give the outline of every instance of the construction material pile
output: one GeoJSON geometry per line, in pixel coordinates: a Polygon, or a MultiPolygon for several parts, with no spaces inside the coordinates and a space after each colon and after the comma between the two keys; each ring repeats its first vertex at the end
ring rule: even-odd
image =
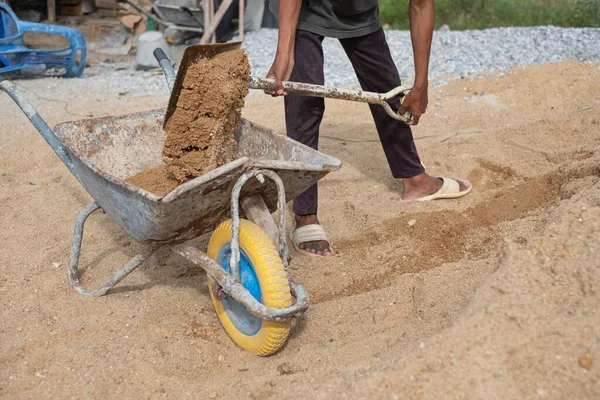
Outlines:
{"type": "Polygon", "coordinates": [[[248,92],[248,78],[251,71],[247,56],[243,50],[239,49],[218,54],[209,59],[201,58],[189,66],[183,82],[176,107],[165,125],[165,140],[162,156],[165,164],[139,173],[127,179],[129,183],[143,188],[162,197],[181,184],[234,160],[237,153],[237,146],[234,138],[241,116],[241,110],[248,92]]]}

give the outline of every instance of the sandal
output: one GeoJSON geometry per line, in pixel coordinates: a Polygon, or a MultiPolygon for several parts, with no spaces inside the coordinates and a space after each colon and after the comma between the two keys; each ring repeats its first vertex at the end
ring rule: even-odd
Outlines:
{"type": "Polygon", "coordinates": [[[300,247],[300,244],[309,242],[318,241],[326,241],[329,245],[329,251],[333,256],[333,251],[329,240],[325,231],[321,225],[317,224],[311,224],[300,227],[298,227],[292,232],[291,239],[295,250],[301,253],[305,253],[312,256],[318,256],[322,257],[324,255],[316,254],[300,247]]]}

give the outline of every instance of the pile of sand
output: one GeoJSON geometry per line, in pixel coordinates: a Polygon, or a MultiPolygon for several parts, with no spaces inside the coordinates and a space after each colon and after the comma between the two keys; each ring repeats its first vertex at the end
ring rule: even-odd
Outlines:
{"type": "MultiPolygon", "coordinates": [[[[467,197],[451,201],[401,203],[401,184],[391,176],[367,105],[329,100],[321,129],[320,150],[344,160],[344,168],[321,181],[319,216],[338,254],[323,260],[294,254],[290,267],[293,277],[307,289],[312,303],[306,315],[295,319],[287,345],[275,356],[262,359],[242,351],[227,337],[212,307],[204,272],[164,247],[104,297],[87,300],[72,290],[65,276],[75,216],[91,198],[58,160],[24,116],[14,117],[15,108],[5,95],[0,101],[0,181],[0,397],[27,398],[99,397],[205,399],[441,399],[534,399],[600,399],[600,64],[562,63],[514,68],[500,77],[455,81],[430,91],[430,108],[414,131],[419,153],[431,174],[469,179],[475,188],[467,197]]],[[[84,286],[93,288],[142,249],[107,216],[97,212],[87,222],[80,264],[84,286]]],[[[243,110],[254,122],[285,132],[283,101],[257,93],[249,95],[243,110]]],[[[129,98],[107,93],[105,102],[75,102],[68,111],[85,115],[93,107],[105,114],[117,114],[124,106],[142,110],[160,106],[165,101],[152,96],[129,98]]],[[[41,96],[35,105],[51,124],[73,117],[57,108],[44,81],[24,82],[41,96]]],[[[76,86],[65,94],[77,95],[87,87],[76,86]]]]}
{"type": "Polygon", "coordinates": [[[235,159],[237,150],[234,135],[240,119],[245,98],[248,93],[248,80],[250,68],[247,56],[241,49],[215,55],[212,59],[200,58],[188,68],[175,109],[165,124],[165,132],[166,136],[163,151],[164,165],[143,171],[127,179],[129,183],[143,188],[158,195],[163,196],[182,183],[201,175],[235,159]]]}
{"type": "MultiPolygon", "coordinates": [[[[569,187],[577,187],[575,194],[563,192],[565,197],[548,215],[549,222],[540,235],[528,238],[526,244],[505,241],[491,274],[479,288],[469,305],[455,317],[448,328],[421,342],[415,350],[401,359],[387,358],[385,367],[358,382],[352,391],[355,398],[456,398],[460,399],[477,398],[598,398],[600,394],[598,363],[600,352],[600,308],[598,302],[600,291],[600,205],[599,157],[579,164],[575,170],[586,176],[563,184],[563,191],[569,187]]],[[[455,290],[442,290],[438,285],[444,281],[459,286],[465,281],[454,278],[451,269],[441,268],[436,277],[428,276],[434,283],[431,291],[419,292],[423,306],[446,301],[444,295],[455,290]]],[[[330,389],[332,393],[347,388],[336,383],[330,389]]]]}

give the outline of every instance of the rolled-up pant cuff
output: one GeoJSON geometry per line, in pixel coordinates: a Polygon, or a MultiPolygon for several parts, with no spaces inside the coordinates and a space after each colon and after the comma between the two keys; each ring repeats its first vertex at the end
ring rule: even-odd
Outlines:
{"type": "Polygon", "coordinates": [[[294,200],[293,207],[293,212],[297,215],[302,216],[309,215],[313,215],[317,214],[318,208],[318,193],[317,184],[313,184],[307,191],[303,193],[294,200]]]}

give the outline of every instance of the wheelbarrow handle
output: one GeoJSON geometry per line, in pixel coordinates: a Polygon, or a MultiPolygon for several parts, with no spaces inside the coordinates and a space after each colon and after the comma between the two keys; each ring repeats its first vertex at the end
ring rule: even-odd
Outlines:
{"type": "Polygon", "coordinates": [[[32,104],[25,98],[15,85],[0,75],[0,90],[5,92],[12,99],[31,122],[50,146],[56,154],[75,177],[78,177],[74,167],[73,162],[66,148],[39,114],[32,104]]]}
{"type": "MultiPolygon", "coordinates": [[[[386,93],[378,93],[356,90],[343,89],[327,86],[295,82],[285,81],[282,82],[283,88],[287,93],[292,94],[336,99],[368,103],[381,105],[389,116],[395,119],[409,124],[412,120],[412,112],[409,108],[405,113],[401,115],[394,111],[387,101],[398,96],[404,98],[410,89],[405,86],[400,86],[393,89],[386,93]]],[[[249,81],[249,85],[251,89],[256,89],[268,91],[275,91],[275,80],[250,76],[249,81]]]]}

